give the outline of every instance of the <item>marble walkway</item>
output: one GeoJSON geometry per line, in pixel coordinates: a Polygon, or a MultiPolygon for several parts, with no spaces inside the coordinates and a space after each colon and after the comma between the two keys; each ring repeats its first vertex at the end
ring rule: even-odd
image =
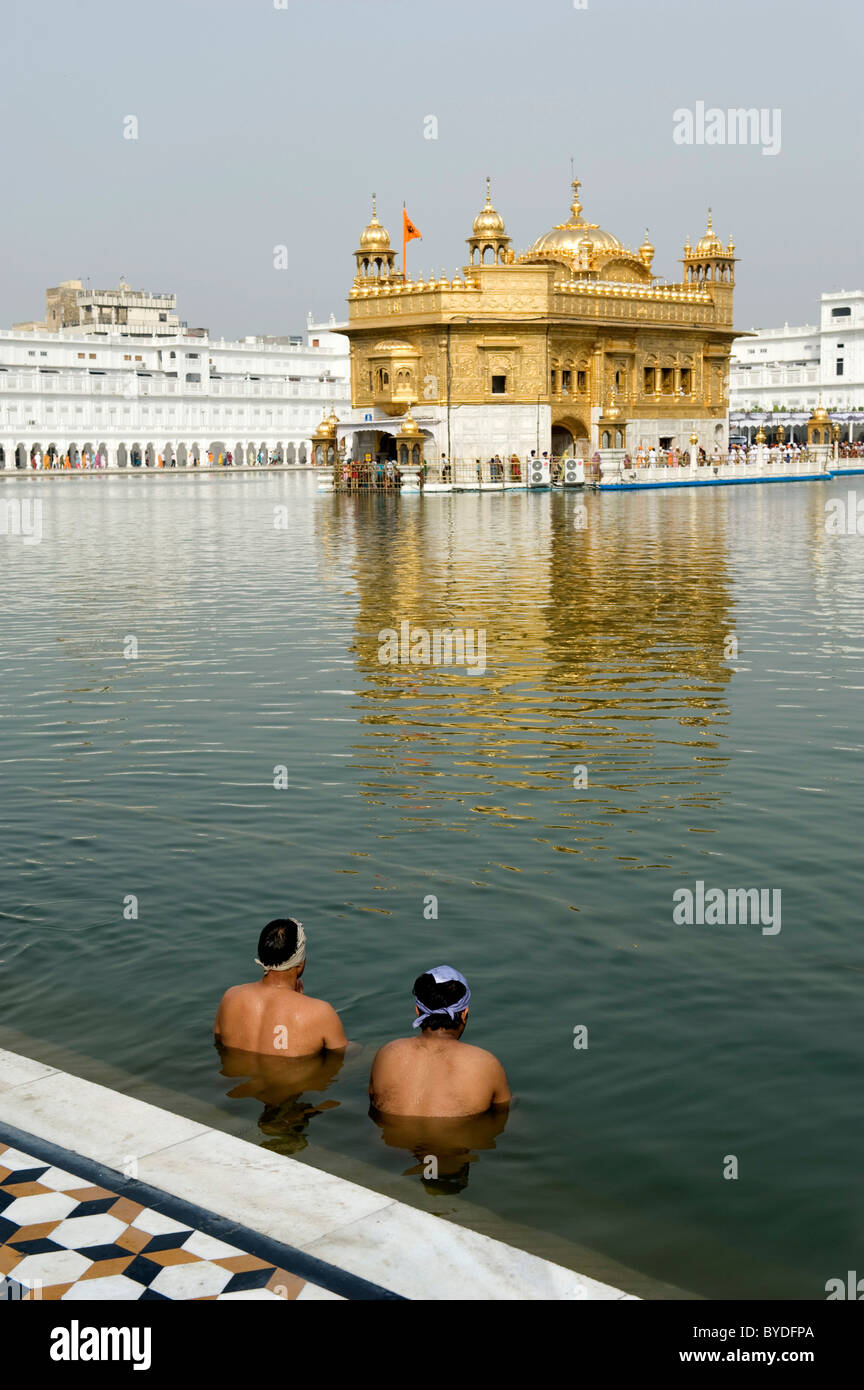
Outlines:
{"type": "Polygon", "coordinates": [[[624,1300],[634,1297],[616,1288],[306,1164],[24,1056],[0,1048],[0,1294],[7,1297],[77,1300],[512,1300],[624,1300]]]}

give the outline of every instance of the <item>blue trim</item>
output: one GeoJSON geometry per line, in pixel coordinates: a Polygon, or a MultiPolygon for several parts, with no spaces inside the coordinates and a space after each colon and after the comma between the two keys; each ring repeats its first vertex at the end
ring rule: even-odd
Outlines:
{"type": "Polygon", "coordinates": [[[813,474],[782,475],[773,477],[681,480],[667,482],[633,483],[595,483],[597,490],[612,490],[623,491],[652,490],[691,487],[713,487],[788,482],[821,481],[838,476],[831,473],[822,472],[813,474]]]}
{"type": "Polygon", "coordinates": [[[48,1163],[86,1179],[89,1184],[107,1188],[115,1193],[225,1242],[242,1248],[244,1252],[350,1300],[392,1300],[407,1301],[403,1297],[299,1250],[135,1179],[131,1179],[104,1165],[0,1121],[0,1138],[8,1144],[48,1163]]]}

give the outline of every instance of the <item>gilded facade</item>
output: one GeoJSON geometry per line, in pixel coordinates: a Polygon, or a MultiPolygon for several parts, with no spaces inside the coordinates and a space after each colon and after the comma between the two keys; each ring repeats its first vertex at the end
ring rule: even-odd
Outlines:
{"type": "Polygon", "coordinates": [[[395,436],[408,407],[423,433],[426,461],[539,452],[560,454],[655,445],[687,447],[694,431],[703,448],[725,447],[736,256],[732,241],[724,246],[713,229],[710,212],[706,232],[695,246],[685,243],[681,281],[667,285],[652,272],[654,248],[647,239],[635,251],[584,217],[575,179],[569,218],[538,238],[529,250],[515,256],[503,218],[492,205],[490,190],[467,239],[469,259],[458,276],[405,281],[375,209],[355,254],[356,274],[348,297],[352,412],[338,424],[338,437],[352,457],[395,456],[395,436]]]}

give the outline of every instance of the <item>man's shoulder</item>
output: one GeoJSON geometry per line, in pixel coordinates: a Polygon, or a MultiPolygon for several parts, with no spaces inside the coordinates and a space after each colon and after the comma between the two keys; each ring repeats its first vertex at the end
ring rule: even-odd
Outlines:
{"type": "Polygon", "coordinates": [[[258,982],[243,982],[232,986],[228,987],[223,994],[223,1003],[231,998],[235,1000],[248,992],[256,989],[258,982]]]}
{"type": "Polygon", "coordinates": [[[385,1056],[392,1056],[401,1051],[407,1048],[411,1048],[416,1041],[415,1037],[400,1037],[389,1041],[381,1045],[376,1054],[376,1060],[385,1056]]]}
{"type": "Polygon", "coordinates": [[[489,1066],[500,1067],[501,1063],[495,1054],[488,1050],[473,1044],[462,1043],[463,1055],[474,1064],[481,1064],[485,1066],[489,1066]]]}
{"type": "Polygon", "coordinates": [[[338,1016],[334,1007],[327,1001],[317,997],[304,994],[298,994],[294,996],[299,1009],[310,1017],[315,1016],[325,1017],[334,1015],[338,1016]]]}

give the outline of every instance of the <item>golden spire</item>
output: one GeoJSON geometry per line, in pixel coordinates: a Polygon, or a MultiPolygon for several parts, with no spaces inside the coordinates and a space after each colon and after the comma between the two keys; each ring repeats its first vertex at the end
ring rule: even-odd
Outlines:
{"type": "Polygon", "coordinates": [[[389,234],[380,223],[377,217],[377,198],[375,193],[372,193],[372,218],[362,234],[360,240],[360,248],[367,250],[390,250],[389,234]]]}
{"type": "Polygon", "coordinates": [[[579,222],[581,219],[582,206],[578,196],[581,185],[581,181],[575,177],[572,182],[573,198],[570,207],[572,217],[575,222],[579,222]]]}
{"type": "Polygon", "coordinates": [[[503,219],[491,204],[491,180],[487,175],[486,182],[486,200],[484,206],[473,221],[473,237],[478,238],[487,237],[501,239],[506,238],[506,227],[503,219]]]}

